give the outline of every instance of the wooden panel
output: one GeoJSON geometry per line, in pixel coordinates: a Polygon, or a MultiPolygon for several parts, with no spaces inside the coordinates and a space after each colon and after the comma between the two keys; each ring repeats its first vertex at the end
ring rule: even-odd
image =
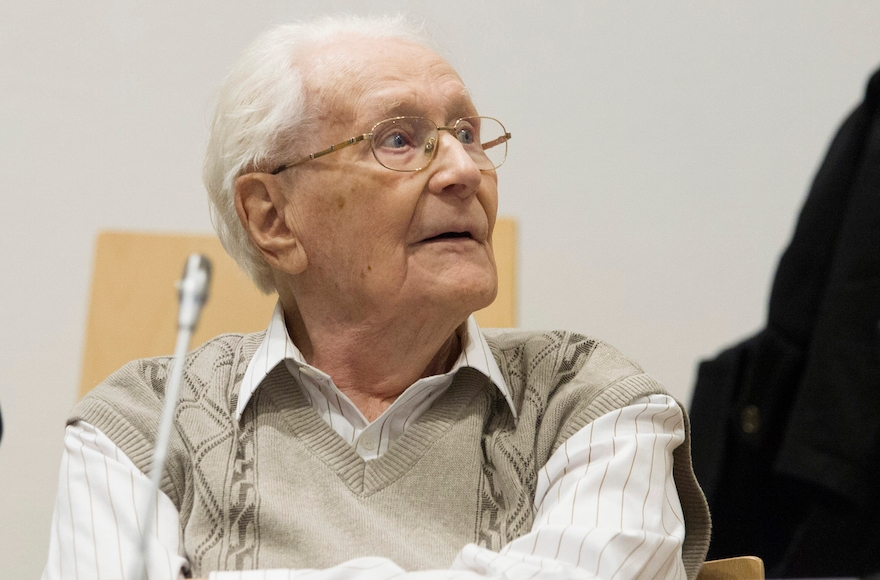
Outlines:
{"type": "MultiPolygon", "coordinates": [[[[97,240],[80,388],[81,396],[125,363],[133,359],[170,354],[174,348],[178,302],[175,284],[180,278],[186,257],[193,252],[205,254],[212,261],[212,281],[210,294],[192,342],[193,347],[223,332],[253,332],[266,328],[277,296],[262,294],[224,251],[218,239],[210,235],[182,235],[108,231],[99,234],[97,240]]],[[[475,314],[483,327],[515,327],[515,223],[510,219],[499,219],[495,232],[494,244],[499,273],[499,295],[491,306],[475,314]]]]}
{"type": "Polygon", "coordinates": [[[517,299],[516,289],[517,233],[515,220],[511,218],[499,218],[496,223],[493,235],[493,247],[498,273],[498,293],[494,302],[486,308],[475,313],[478,324],[484,328],[509,328],[516,327],[517,299]]]}
{"type": "Polygon", "coordinates": [[[126,232],[101,232],[97,240],[80,391],[84,394],[124,363],[134,359],[173,353],[177,327],[178,298],[175,283],[180,279],[186,257],[193,252],[205,254],[212,262],[212,280],[210,294],[191,344],[197,345],[212,337],[225,332],[253,332],[266,327],[276,300],[276,295],[267,296],[261,293],[225,252],[216,236],[158,234],[126,232]]]}
{"type": "Polygon", "coordinates": [[[761,559],[754,556],[742,556],[739,557],[715,560],[705,562],[698,575],[697,580],[764,580],[764,567],[761,559]]]}

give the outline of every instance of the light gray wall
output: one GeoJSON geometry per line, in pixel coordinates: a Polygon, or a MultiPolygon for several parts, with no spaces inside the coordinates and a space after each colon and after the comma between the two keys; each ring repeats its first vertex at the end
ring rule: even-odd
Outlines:
{"type": "MultiPolygon", "coordinates": [[[[501,118],[514,134],[508,163],[501,171],[501,213],[517,217],[521,225],[520,314],[523,328],[571,328],[604,338],[635,358],[685,402],[690,398],[696,362],[761,327],[771,278],[812,176],[836,126],[861,96],[868,73],[880,64],[880,3],[837,0],[690,2],[378,1],[369,3],[373,11],[405,10],[423,16],[450,53],[483,112],[501,118]]],[[[226,69],[250,38],[273,23],[339,10],[366,11],[357,1],[149,2],[99,0],[73,3],[0,1],[0,210],[2,325],[0,340],[0,401],[7,430],[0,448],[0,578],[38,577],[45,557],[65,415],[74,402],[80,362],[94,235],[101,228],[202,231],[210,229],[199,175],[210,99],[226,69]]]]}

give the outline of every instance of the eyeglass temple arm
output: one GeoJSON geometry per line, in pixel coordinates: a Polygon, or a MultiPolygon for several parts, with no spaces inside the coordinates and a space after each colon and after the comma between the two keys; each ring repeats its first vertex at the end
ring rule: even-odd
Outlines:
{"type": "Polygon", "coordinates": [[[351,138],[338,144],[332,145],[328,148],[309,155],[308,156],[281,166],[275,170],[271,172],[274,175],[300,164],[331,153],[355,144],[367,138],[371,137],[372,133],[368,133],[355,137],[351,138]]]}
{"type": "Polygon", "coordinates": [[[512,136],[510,132],[506,132],[505,134],[491,141],[482,144],[482,149],[485,150],[510,140],[512,136]]]}

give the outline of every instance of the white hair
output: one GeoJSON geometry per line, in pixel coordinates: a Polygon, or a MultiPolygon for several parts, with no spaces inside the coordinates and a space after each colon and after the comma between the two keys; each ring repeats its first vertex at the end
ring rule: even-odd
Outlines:
{"type": "Polygon", "coordinates": [[[239,220],[234,203],[234,184],[239,175],[259,169],[270,170],[288,161],[302,144],[316,112],[307,108],[301,66],[309,64],[297,61],[297,54],[338,37],[355,36],[370,38],[400,38],[433,48],[434,42],[425,32],[423,26],[402,15],[363,18],[346,15],[327,17],[311,22],[301,22],[277,26],[262,34],[242,54],[224,81],[210,130],[203,172],[203,181],[208,193],[212,222],[223,246],[263,292],[270,293],[275,290],[271,269],[239,220]]]}

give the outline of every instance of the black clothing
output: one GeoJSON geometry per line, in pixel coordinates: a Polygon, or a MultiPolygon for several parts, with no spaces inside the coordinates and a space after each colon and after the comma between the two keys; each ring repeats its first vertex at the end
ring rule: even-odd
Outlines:
{"type": "Polygon", "coordinates": [[[706,493],[713,516],[713,535],[709,558],[753,554],[764,558],[768,576],[854,576],[880,572],[880,292],[880,74],[878,70],[869,81],[865,99],[841,126],[816,177],[799,219],[791,244],[781,258],[772,289],[767,326],[761,333],[701,364],[691,407],[694,470],[706,493]]]}

